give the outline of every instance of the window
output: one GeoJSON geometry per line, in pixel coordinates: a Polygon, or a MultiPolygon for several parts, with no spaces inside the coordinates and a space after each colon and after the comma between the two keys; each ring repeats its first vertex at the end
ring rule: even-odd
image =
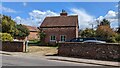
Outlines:
{"type": "Polygon", "coordinates": [[[61,41],[65,41],[66,39],[67,38],[63,35],[61,35],[61,41]]]}
{"type": "Polygon", "coordinates": [[[55,36],[51,36],[50,39],[50,41],[55,41],[56,39],[56,37],[55,36]]]}

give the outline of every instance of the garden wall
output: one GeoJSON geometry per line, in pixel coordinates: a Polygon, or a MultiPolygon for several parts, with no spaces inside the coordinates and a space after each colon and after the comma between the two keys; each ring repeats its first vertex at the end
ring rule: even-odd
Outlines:
{"type": "Polygon", "coordinates": [[[83,58],[94,59],[107,60],[111,60],[120,61],[120,44],[101,44],[87,43],[78,43],[66,42],[64,43],[59,43],[58,51],[58,55],[61,56],[74,57],[83,58]]]}
{"type": "Polygon", "coordinates": [[[9,42],[11,41],[5,41],[3,42],[2,43],[2,50],[4,51],[17,52],[23,52],[25,47],[26,46],[22,43],[24,42],[14,41],[9,42]]]}

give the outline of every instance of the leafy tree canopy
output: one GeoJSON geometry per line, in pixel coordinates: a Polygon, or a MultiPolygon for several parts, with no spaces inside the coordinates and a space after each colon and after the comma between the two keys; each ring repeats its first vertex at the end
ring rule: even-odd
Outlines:
{"type": "Polygon", "coordinates": [[[95,30],[86,28],[85,30],[80,31],[81,38],[82,37],[90,37],[88,38],[92,37],[95,37],[96,35],[96,34],[95,30]]]}
{"type": "Polygon", "coordinates": [[[110,27],[110,23],[107,19],[103,19],[100,23],[100,25],[109,25],[110,27]]]}
{"type": "Polygon", "coordinates": [[[115,36],[117,34],[108,26],[99,26],[96,31],[97,38],[98,37],[106,39],[105,40],[115,36]]]}
{"type": "Polygon", "coordinates": [[[12,18],[4,15],[2,15],[2,22],[0,23],[2,26],[2,32],[5,33],[10,33],[13,37],[14,32],[18,30],[15,28],[16,22],[15,22],[11,19],[12,18]]]}
{"type": "Polygon", "coordinates": [[[17,38],[18,37],[25,37],[29,35],[30,33],[29,29],[24,25],[20,24],[17,24],[16,27],[18,31],[13,35],[17,38]]]}
{"type": "Polygon", "coordinates": [[[16,38],[16,37],[25,37],[29,35],[29,30],[26,28],[27,27],[21,24],[18,24],[14,20],[11,19],[11,17],[8,16],[5,16],[5,15],[0,15],[0,18],[2,18],[2,20],[0,24],[0,27],[2,27],[2,33],[8,33],[11,34],[12,37],[16,38]],[[1,26],[2,25],[2,26],[1,26]]]}

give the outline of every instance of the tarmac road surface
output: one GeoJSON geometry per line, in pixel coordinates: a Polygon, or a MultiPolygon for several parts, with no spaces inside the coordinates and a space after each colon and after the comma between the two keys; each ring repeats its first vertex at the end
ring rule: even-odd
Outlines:
{"type": "Polygon", "coordinates": [[[6,55],[2,55],[2,66],[101,66],[99,65],[90,64],[80,63],[70,62],[64,61],[50,60],[47,59],[43,57],[34,57],[20,56],[16,56],[6,55]]]}

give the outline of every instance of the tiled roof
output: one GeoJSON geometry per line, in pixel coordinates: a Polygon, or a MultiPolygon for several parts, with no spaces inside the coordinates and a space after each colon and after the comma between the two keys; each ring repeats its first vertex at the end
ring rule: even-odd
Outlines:
{"type": "Polygon", "coordinates": [[[25,26],[31,31],[38,31],[38,28],[33,26],[23,25],[25,26]]]}
{"type": "Polygon", "coordinates": [[[71,27],[69,26],[78,26],[78,15],[74,15],[72,16],[59,16],[47,17],[45,18],[40,27],[56,27],[67,26],[71,27]]]}

